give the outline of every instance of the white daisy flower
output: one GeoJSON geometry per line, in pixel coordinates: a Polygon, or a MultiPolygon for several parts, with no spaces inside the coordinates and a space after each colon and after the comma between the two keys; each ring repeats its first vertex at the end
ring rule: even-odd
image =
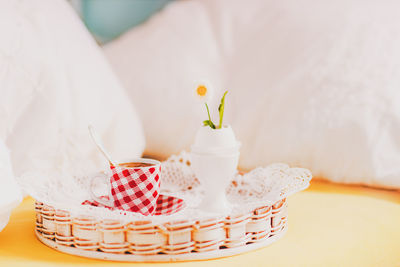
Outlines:
{"type": "Polygon", "coordinates": [[[213,88],[209,82],[205,81],[202,81],[196,84],[195,93],[196,97],[203,103],[207,103],[208,102],[212,99],[213,93],[213,88]]]}

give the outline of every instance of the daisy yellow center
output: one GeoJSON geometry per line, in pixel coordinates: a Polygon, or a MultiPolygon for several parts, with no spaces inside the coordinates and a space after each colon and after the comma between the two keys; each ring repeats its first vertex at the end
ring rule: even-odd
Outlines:
{"type": "Polygon", "coordinates": [[[197,94],[202,97],[206,95],[207,92],[207,88],[203,85],[201,85],[197,87],[197,94]]]}

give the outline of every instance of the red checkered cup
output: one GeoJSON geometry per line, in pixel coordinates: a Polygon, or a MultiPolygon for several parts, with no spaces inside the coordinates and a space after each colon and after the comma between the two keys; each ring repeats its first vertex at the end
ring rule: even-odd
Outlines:
{"type": "Polygon", "coordinates": [[[138,212],[144,215],[151,215],[155,212],[160,189],[161,164],[158,160],[139,158],[126,163],[122,163],[115,166],[110,166],[112,173],[112,177],[106,177],[106,182],[109,187],[109,193],[108,200],[96,196],[93,192],[93,188],[98,177],[93,177],[91,181],[90,192],[92,199],[106,206],[133,212],[138,212]]]}

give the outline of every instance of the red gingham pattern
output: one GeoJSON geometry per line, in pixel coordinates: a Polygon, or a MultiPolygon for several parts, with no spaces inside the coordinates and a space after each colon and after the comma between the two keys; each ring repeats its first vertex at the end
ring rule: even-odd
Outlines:
{"type": "MultiPolygon", "coordinates": [[[[160,194],[158,199],[157,200],[157,205],[155,211],[153,215],[157,216],[162,215],[170,215],[175,213],[181,210],[186,206],[184,201],[181,199],[176,197],[163,195],[164,194],[160,194]]],[[[99,207],[105,207],[110,209],[114,209],[116,208],[111,208],[103,205],[94,200],[87,200],[82,203],[84,205],[89,205],[99,207]]],[[[103,196],[100,198],[107,200],[110,198],[107,196],[103,196]]]]}
{"type": "Polygon", "coordinates": [[[176,197],[170,196],[168,196],[160,194],[159,199],[158,197],[157,204],[155,214],[156,215],[169,215],[177,212],[181,210],[185,207],[185,202],[181,199],[176,197]]]}
{"type": "Polygon", "coordinates": [[[111,166],[112,176],[110,180],[111,186],[111,194],[113,199],[114,207],[125,210],[134,212],[138,212],[144,215],[152,215],[155,211],[159,195],[160,181],[161,166],[142,168],[129,168],[118,166],[111,166]]]}

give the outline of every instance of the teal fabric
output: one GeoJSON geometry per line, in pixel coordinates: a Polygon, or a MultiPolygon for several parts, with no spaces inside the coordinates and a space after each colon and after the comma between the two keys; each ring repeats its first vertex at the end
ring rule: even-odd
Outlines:
{"type": "Polygon", "coordinates": [[[132,27],[137,25],[146,20],[146,19],[166,5],[166,4],[172,0],[81,0],[81,15],[86,25],[100,43],[104,43],[115,38],[132,27]]]}

